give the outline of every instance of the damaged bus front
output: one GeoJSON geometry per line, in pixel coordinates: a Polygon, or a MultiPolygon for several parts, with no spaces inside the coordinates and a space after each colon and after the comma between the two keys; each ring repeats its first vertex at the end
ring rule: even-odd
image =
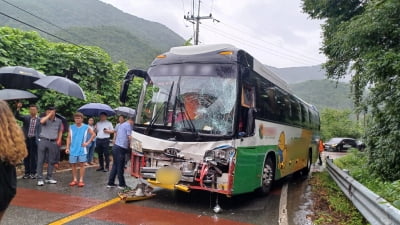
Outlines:
{"type": "Polygon", "coordinates": [[[178,189],[184,191],[195,189],[210,190],[228,195],[232,195],[233,174],[235,166],[235,127],[236,103],[238,94],[237,87],[237,76],[238,64],[232,60],[231,55],[227,56],[218,52],[213,52],[214,56],[210,58],[210,53],[200,54],[190,57],[180,54],[175,55],[173,51],[164,55],[160,55],[154,61],[148,71],[131,70],[126,77],[121,94],[121,101],[125,100],[130,81],[135,77],[144,78],[141,94],[139,101],[131,146],[133,150],[132,175],[148,179],[151,184],[170,189],[178,189]]]}

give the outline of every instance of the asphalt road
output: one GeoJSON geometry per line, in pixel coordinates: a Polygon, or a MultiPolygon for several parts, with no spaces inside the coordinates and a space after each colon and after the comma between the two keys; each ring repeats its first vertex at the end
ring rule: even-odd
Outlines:
{"type": "MultiPolygon", "coordinates": [[[[36,180],[18,180],[18,186],[17,195],[6,212],[0,224],[4,225],[27,224],[64,224],[62,220],[67,221],[65,224],[148,224],[152,225],[185,224],[248,224],[265,225],[308,224],[307,215],[311,213],[310,208],[311,203],[309,199],[310,189],[306,178],[291,176],[277,183],[269,195],[261,197],[253,193],[236,196],[229,198],[222,195],[218,195],[218,201],[223,211],[217,215],[213,211],[217,196],[216,194],[200,191],[193,191],[189,193],[159,189],[155,189],[156,196],[150,199],[125,203],[117,200],[118,188],[106,188],[108,173],[95,171],[95,167],[88,168],[85,177],[86,186],[82,188],[68,186],[71,179],[71,171],[58,171],[54,177],[58,180],[58,184],[47,184],[41,187],[36,185],[36,180]]],[[[133,188],[139,181],[126,173],[127,184],[133,188]]]]}

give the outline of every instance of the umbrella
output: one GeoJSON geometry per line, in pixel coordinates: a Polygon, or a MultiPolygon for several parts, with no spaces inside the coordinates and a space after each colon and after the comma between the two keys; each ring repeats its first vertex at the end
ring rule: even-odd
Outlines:
{"type": "Polygon", "coordinates": [[[5,88],[18,89],[41,89],[42,87],[35,84],[33,82],[41,78],[45,77],[47,76],[39,72],[34,69],[20,66],[7,66],[5,67],[1,67],[0,70],[0,84],[2,84],[5,88]]]}
{"type": "Polygon", "coordinates": [[[4,89],[0,90],[0,99],[5,100],[10,100],[23,99],[38,98],[35,95],[27,91],[12,89],[4,89]]]}
{"type": "Polygon", "coordinates": [[[128,107],[122,106],[120,107],[118,107],[113,110],[115,111],[117,115],[121,115],[129,117],[134,117],[136,114],[136,110],[128,107]]]}
{"type": "Polygon", "coordinates": [[[84,93],[82,89],[79,85],[72,81],[66,78],[58,76],[46,76],[34,82],[36,84],[45,88],[51,89],[56,91],[60,93],[67,94],[65,95],[76,97],[84,100],[86,98],[84,93]]]}
{"type": "Polygon", "coordinates": [[[99,103],[89,103],[82,106],[78,109],[78,112],[80,112],[87,116],[98,116],[102,113],[104,113],[108,116],[111,116],[116,114],[114,110],[109,106],[105,104],[99,103]]]}

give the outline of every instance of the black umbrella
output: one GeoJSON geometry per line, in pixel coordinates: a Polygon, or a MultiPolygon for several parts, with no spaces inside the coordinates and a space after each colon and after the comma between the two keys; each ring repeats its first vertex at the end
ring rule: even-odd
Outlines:
{"type": "Polygon", "coordinates": [[[82,106],[78,109],[78,112],[80,112],[87,116],[98,116],[102,113],[104,113],[108,116],[111,116],[116,114],[114,110],[108,105],[100,103],[89,103],[82,106]]]}
{"type": "Polygon", "coordinates": [[[39,72],[34,69],[20,66],[8,66],[6,67],[1,67],[0,70],[0,84],[2,84],[5,88],[16,89],[38,89],[42,88],[42,87],[35,84],[33,82],[41,78],[45,77],[47,76],[39,72]]]}
{"type": "Polygon", "coordinates": [[[46,76],[34,82],[36,84],[42,87],[54,90],[61,93],[66,94],[66,95],[76,97],[85,100],[85,95],[82,89],[79,85],[72,81],[66,78],[58,76],[46,76]]]}
{"type": "Polygon", "coordinates": [[[0,91],[0,99],[5,100],[12,100],[23,99],[38,98],[35,95],[27,91],[20,90],[14,89],[3,89],[1,90],[0,91]]]}

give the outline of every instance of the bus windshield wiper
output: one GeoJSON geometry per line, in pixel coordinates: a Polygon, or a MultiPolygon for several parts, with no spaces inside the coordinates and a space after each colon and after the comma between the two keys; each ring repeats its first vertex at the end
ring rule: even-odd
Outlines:
{"type": "Polygon", "coordinates": [[[163,121],[165,127],[168,123],[168,112],[169,104],[171,99],[173,87],[174,86],[174,82],[173,81],[169,91],[167,103],[164,106],[164,108],[163,121]]]}
{"type": "Polygon", "coordinates": [[[168,111],[169,103],[171,98],[173,86],[174,86],[174,82],[173,82],[170,88],[168,96],[168,100],[162,103],[164,104],[157,110],[155,115],[150,122],[148,127],[146,129],[144,133],[147,134],[149,134],[150,131],[154,125],[160,115],[162,110],[164,110],[164,112],[163,117],[164,115],[163,121],[164,125],[167,125],[168,121],[167,119],[168,115],[168,111]]]}

